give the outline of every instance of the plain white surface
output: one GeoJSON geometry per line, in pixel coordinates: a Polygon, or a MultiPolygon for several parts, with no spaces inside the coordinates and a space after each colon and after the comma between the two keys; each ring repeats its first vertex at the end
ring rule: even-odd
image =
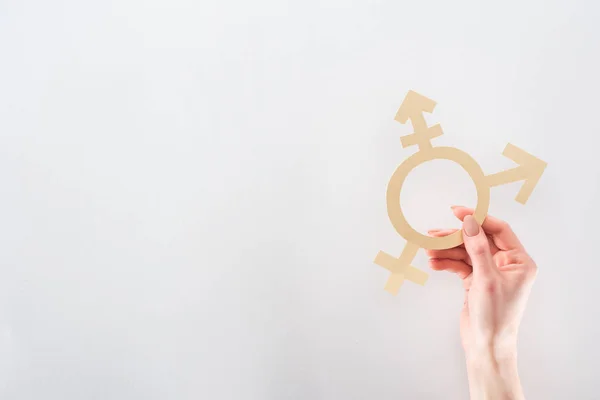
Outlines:
{"type": "MultiPolygon", "coordinates": [[[[188,0],[42,1],[4,0],[0,4],[0,395],[5,400],[158,399],[467,399],[466,375],[458,335],[458,314],[463,301],[460,281],[448,273],[434,273],[425,288],[407,282],[396,298],[382,290],[389,273],[371,262],[379,249],[398,255],[404,243],[387,220],[384,189],[395,167],[416,149],[402,149],[398,138],[412,130],[392,120],[406,92],[411,88],[439,102],[429,121],[441,123],[446,134],[433,143],[456,146],[470,153],[489,174],[513,165],[500,154],[509,141],[550,164],[526,207],[513,201],[519,184],[492,189],[491,213],[510,222],[541,268],[521,330],[520,372],[528,399],[596,399],[600,354],[598,237],[600,193],[599,129],[597,123],[600,59],[599,5],[592,1],[516,1],[489,3],[473,1],[202,1],[188,0]]],[[[454,203],[475,204],[474,187],[459,166],[441,161],[421,166],[410,175],[403,193],[408,219],[419,229],[457,225],[447,207],[454,203]]],[[[420,251],[414,264],[428,272],[425,255],[420,251]]]]}

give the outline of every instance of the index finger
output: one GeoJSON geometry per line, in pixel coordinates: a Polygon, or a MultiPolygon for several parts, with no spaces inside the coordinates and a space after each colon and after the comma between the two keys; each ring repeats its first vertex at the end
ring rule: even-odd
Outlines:
{"type": "MultiPolygon", "coordinates": [[[[488,215],[485,219],[481,226],[484,231],[493,238],[495,243],[500,250],[522,249],[523,247],[519,240],[510,227],[506,222],[492,216],[488,215]]],[[[471,215],[475,212],[471,208],[460,206],[453,206],[452,210],[456,217],[462,221],[466,215],[471,215]]]]}

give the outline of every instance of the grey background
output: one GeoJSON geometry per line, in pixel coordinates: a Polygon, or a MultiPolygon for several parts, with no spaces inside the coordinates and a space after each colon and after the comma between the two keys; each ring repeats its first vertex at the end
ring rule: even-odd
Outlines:
{"type": "MultiPolygon", "coordinates": [[[[384,188],[395,167],[416,149],[402,149],[398,138],[412,130],[392,120],[406,92],[411,88],[439,102],[429,122],[440,122],[446,134],[433,143],[455,146],[470,153],[489,174],[513,165],[500,154],[509,141],[550,164],[526,207],[514,202],[519,183],[492,189],[491,213],[510,222],[541,269],[523,324],[519,345],[521,376],[528,399],[597,399],[599,362],[598,217],[600,165],[598,132],[600,7],[593,1],[274,1],[197,1],[193,0],[45,1],[3,0],[0,6],[0,399],[467,399],[466,371],[458,335],[458,314],[462,304],[461,284],[454,275],[434,272],[425,288],[407,282],[396,298],[382,290],[389,273],[371,262],[379,249],[398,255],[404,244],[387,219],[384,188]]],[[[419,229],[458,225],[447,208],[454,203],[475,205],[475,191],[467,175],[454,163],[437,161],[415,169],[402,191],[409,221],[419,229]]],[[[420,251],[414,265],[428,271],[425,255],[420,251]]]]}

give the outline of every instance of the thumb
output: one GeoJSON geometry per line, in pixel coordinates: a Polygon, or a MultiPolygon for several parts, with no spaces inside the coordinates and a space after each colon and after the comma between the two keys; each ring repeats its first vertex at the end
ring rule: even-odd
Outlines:
{"type": "Polygon", "coordinates": [[[470,257],[473,268],[473,274],[475,278],[478,276],[490,276],[496,272],[495,264],[492,257],[488,240],[486,235],[472,215],[466,215],[463,221],[463,236],[465,248],[470,257]]]}

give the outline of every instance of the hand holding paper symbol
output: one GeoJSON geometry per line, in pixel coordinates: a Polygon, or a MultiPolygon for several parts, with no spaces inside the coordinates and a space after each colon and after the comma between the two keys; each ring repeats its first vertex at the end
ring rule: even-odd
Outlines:
{"type": "Polygon", "coordinates": [[[432,237],[421,234],[412,228],[405,219],[400,206],[401,188],[410,171],[422,163],[437,159],[445,159],[453,161],[462,166],[474,181],[477,191],[478,202],[473,216],[480,225],[487,215],[490,199],[490,188],[495,186],[523,180],[524,182],[515,200],[525,204],[543,173],[546,163],[521,149],[509,143],[502,154],[520,165],[511,169],[486,176],[477,162],[467,153],[452,147],[433,147],[430,140],[443,134],[440,124],[428,128],[423,113],[431,113],[435,107],[435,101],[409,90],[394,119],[403,124],[410,119],[414,132],[401,138],[402,147],[417,145],[420,150],[408,158],[396,169],[389,182],[387,190],[387,207],[389,217],[395,229],[407,242],[399,258],[394,257],[381,251],[376,255],[375,263],[387,269],[392,273],[385,286],[385,290],[396,295],[405,278],[421,285],[425,284],[428,274],[410,265],[420,247],[427,249],[446,249],[460,245],[463,240],[460,230],[448,236],[442,237],[432,237]]]}

